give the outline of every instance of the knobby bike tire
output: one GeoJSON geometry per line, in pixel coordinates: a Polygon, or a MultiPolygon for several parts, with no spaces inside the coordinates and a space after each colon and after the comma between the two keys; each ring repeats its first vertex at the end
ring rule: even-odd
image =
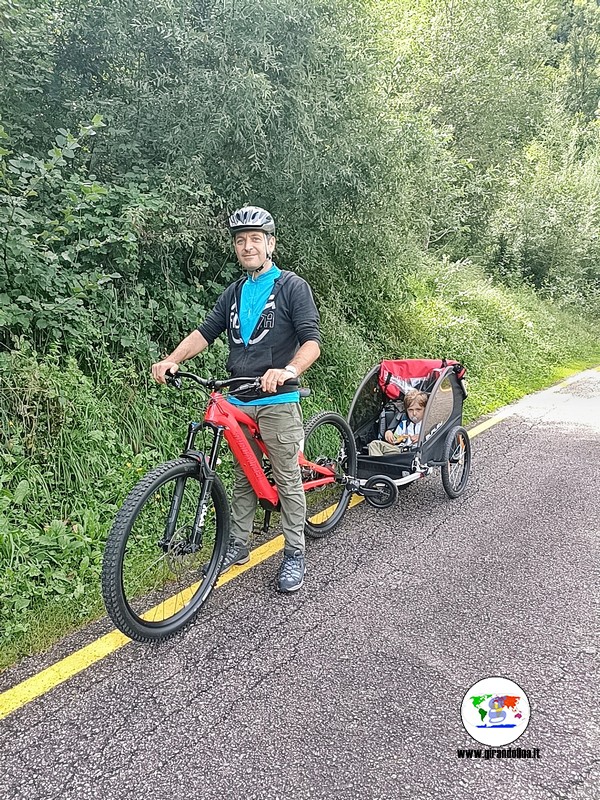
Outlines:
{"type": "MultiPolygon", "coordinates": [[[[158,543],[165,524],[164,510],[168,504],[170,485],[182,487],[181,492],[186,502],[186,508],[179,507],[178,515],[192,509],[194,496],[199,495],[203,482],[200,465],[190,459],[180,458],[158,466],[145,475],[131,491],[117,514],[105,546],[102,571],[102,591],[107,612],[117,628],[135,641],[146,642],[169,638],[192,622],[209,596],[217,579],[229,537],[229,505],[223,485],[218,477],[214,476],[209,500],[210,520],[205,521],[204,530],[210,526],[211,541],[199,552],[185,550],[185,538],[193,526],[183,525],[173,536],[172,551],[167,555],[158,543]],[[147,580],[151,579],[151,570],[158,573],[161,569],[175,573],[180,567],[180,581],[189,580],[189,587],[182,591],[183,582],[172,588],[180,590],[175,596],[182,599],[173,604],[173,614],[159,621],[141,616],[151,614],[146,607],[156,599],[156,585],[134,597],[130,596],[124,569],[124,561],[134,569],[137,562],[134,551],[128,552],[128,546],[141,517],[140,527],[150,532],[144,535],[142,556],[148,557],[149,567],[145,570],[140,566],[141,575],[135,588],[142,585],[147,572],[147,580]],[[199,560],[191,567],[181,567],[184,558],[199,560]],[[164,498],[161,509],[153,511],[152,504],[164,498]],[[201,569],[198,565],[208,552],[209,556],[201,569]],[[189,480],[190,484],[190,502],[185,494],[189,480]]],[[[171,589],[166,576],[164,591],[166,596],[171,589]]],[[[169,610],[170,597],[163,601],[163,608],[169,610]]],[[[185,519],[191,520],[193,514],[190,510],[185,519]]]]}
{"type": "MultiPolygon", "coordinates": [[[[357,470],[357,454],[354,436],[346,420],[340,415],[334,412],[323,411],[316,414],[307,421],[304,428],[304,452],[307,459],[317,462],[319,458],[335,463],[337,474],[355,477],[357,470]]],[[[321,538],[331,533],[340,522],[348,507],[353,492],[338,484],[306,491],[307,511],[305,523],[305,533],[312,538],[321,538]]],[[[310,480],[311,474],[303,474],[303,481],[310,480]]]]}
{"type": "Polygon", "coordinates": [[[443,458],[444,463],[441,469],[441,477],[444,490],[451,499],[456,499],[464,493],[469,479],[471,464],[471,445],[467,430],[461,426],[454,426],[447,435],[445,442],[443,458]],[[462,457],[462,470],[457,477],[456,463],[460,463],[454,459],[462,457]]]}

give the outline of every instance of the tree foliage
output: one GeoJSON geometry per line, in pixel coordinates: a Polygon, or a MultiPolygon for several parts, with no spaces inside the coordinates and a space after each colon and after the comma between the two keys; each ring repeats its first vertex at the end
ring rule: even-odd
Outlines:
{"type": "MultiPolygon", "coordinates": [[[[576,160],[589,175],[596,167],[592,112],[598,99],[598,7],[592,0],[413,1],[391,4],[378,0],[311,0],[300,7],[288,0],[259,1],[83,0],[75,6],[2,0],[6,22],[0,53],[5,80],[0,91],[0,110],[9,144],[3,159],[4,263],[33,276],[31,294],[21,291],[18,273],[7,279],[9,302],[4,340],[34,330],[36,346],[50,342],[37,332],[50,329],[87,341],[95,324],[113,314],[131,323],[132,334],[122,334],[123,347],[168,348],[161,335],[169,318],[178,334],[185,328],[184,307],[190,307],[190,322],[202,314],[234,272],[223,228],[226,212],[248,200],[269,206],[280,223],[282,256],[308,277],[323,297],[335,288],[347,297],[347,313],[359,316],[365,287],[356,288],[358,274],[375,283],[384,302],[394,284],[399,255],[442,249],[455,257],[492,255],[491,268],[500,263],[507,234],[499,223],[506,202],[513,207],[536,185],[531,168],[532,151],[552,133],[553,117],[563,115],[563,127],[583,130],[576,160]],[[76,311],[83,333],[51,323],[76,311]],[[37,184],[43,163],[45,192],[28,194],[28,173],[37,184]],[[517,175],[522,177],[524,192],[511,199],[517,175]],[[82,141],[68,131],[98,133],[82,141]],[[101,118],[102,130],[89,123],[101,118]]],[[[542,239],[548,223],[528,215],[528,245],[510,267],[540,286],[540,268],[528,260],[546,261],[546,248],[533,257],[535,224],[542,239]]],[[[573,213],[589,217],[589,192],[579,180],[569,187],[573,213]]],[[[584,233],[563,264],[578,264],[587,242],[584,233]]],[[[568,157],[568,138],[551,146],[556,158],[568,157]]],[[[505,209],[514,229],[517,212],[505,209]]],[[[578,280],[589,273],[577,265],[578,280]]]]}

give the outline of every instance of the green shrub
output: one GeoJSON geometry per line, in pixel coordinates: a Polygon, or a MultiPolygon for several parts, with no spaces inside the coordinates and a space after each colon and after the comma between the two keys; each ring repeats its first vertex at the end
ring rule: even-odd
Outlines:
{"type": "Polygon", "coordinates": [[[70,622],[99,611],[98,583],[104,539],[115,513],[129,490],[149,468],[181,452],[186,432],[186,420],[198,416],[199,393],[176,393],[157,386],[132,363],[105,361],[98,363],[95,377],[84,374],[72,357],[64,357],[56,348],[42,360],[24,344],[20,350],[0,356],[0,428],[3,434],[0,455],[0,633],[7,641],[26,631],[49,604],[57,600],[70,607],[70,622]]]}
{"type": "Polygon", "coordinates": [[[554,111],[544,132],[527,147],[525,160],[500,196],[497,210],[492,218],[488,238],[489,268],[508,282],[526,280],[548,297],[565,306],[578,306],[596,314],[600,311],[600,204],[600,126],[597,121],[586,125],[574,124],[562,114],[554,111]]]}

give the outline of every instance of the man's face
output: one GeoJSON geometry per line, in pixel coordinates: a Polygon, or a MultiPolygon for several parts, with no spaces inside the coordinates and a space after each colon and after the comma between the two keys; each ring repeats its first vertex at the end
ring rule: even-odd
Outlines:
{"type": "Polygon", "coordinates": [[[234,238],[234,246],[237,258],[240,264],[244,269],[253,270],[261,266],[265,260],[271,256],[275,245],[275,237],[267,235],[260,231],[244,231],[236,234],[234,238]]]}

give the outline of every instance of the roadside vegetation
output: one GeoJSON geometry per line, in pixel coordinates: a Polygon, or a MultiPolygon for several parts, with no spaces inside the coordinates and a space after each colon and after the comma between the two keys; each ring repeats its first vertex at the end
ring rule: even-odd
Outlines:
{"type": "MultiPolygon", "coordinates": [[[[382,357],[453,357],[468,366],[468,421],[586,366],[600,363],[600,69],[600,12],[594,0],[402,0],[308,0],[300,7],[291,0],[225,1],[83,0],[73,7],[55,1],[0,0],[0,212],[0,668],[102,612],[98,584],[103,543],[113,515],[126,493],[148,467],[179,452],[188,420],[200,414],[202,394],[161,389],[150,381],[149,366],[200,322],[224,286],[239,274],[223,227],[229,211],[246,202],[266,206],[278,220],[277,264],[297,271],[311,283],[322,315],[323,355],[309,373],[305,416],[327,407],[345,412],[362,375],[382,357]]],[[[223,375],[226,345],[221,341],[189,366],[205,375],[223,375]]]]}

